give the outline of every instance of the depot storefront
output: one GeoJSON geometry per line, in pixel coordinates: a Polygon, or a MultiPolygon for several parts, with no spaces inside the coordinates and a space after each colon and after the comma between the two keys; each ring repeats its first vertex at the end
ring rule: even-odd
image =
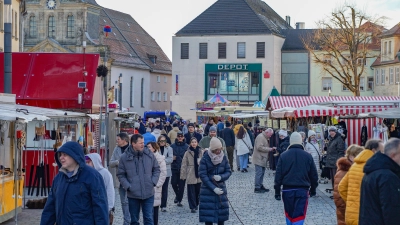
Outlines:
{"type": "Polygon", "coordinates": [[[231,64],[227,63],[225,64],[205,64],[205,84],[204,99],[209,99],[214,96],[217,92],[226,98],[230,101],[240,101],[241,104],[252,104],[256,101],[260,101],[262,97],[262,82],[261,78],[262,70],[262,63],[231,64]]]}

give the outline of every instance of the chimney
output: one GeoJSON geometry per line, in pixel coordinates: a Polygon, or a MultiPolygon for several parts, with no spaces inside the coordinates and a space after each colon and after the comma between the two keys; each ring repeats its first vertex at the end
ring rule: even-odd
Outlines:
{"type": "Polygon", "coordinates": [[[291,26],[289,25],[291,25],[290,22],[290,16],[286,16],[286,21],[287,25],[291,26]]]}
{"type": "Polygon", "coordinates": [[[296,29],[305,29],[305,22],[297,22],[296,25],[296,29]]]}

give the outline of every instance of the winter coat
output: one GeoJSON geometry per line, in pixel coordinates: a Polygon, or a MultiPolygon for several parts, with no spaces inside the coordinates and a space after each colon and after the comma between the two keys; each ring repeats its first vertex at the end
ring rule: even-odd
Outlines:
{"type": "Polygon", "coordinates": [[[319,145],[316,141],[316,143],[306,142],[305,149],[305,151],[309,153],[312,157],[314,161],[317,171],[318,174],[321,174],[320,167],[320,161],[322,154],[320,150],[319,145]]]}
{"type": "Polygon", "coordinates": [[[190,133],[189,132],[184,135],[185,141],[188,145],[190,145],[190,141],[192,137],[195,137],[196,138],[198,143],[201,141],[202,137],[202,135],[196,132],[190,133]]]}
{"type": "Polygon", "coordinates": [[[230,128],[226,128],[221,131],[221,137],[224,141],[227,147],[233,147],[235,144],[235,135],[232,129],[230,128]]]}
{"type": "Polygon", "coordinates": [[[269,139],[266,135],[264,131],[263,133],[262,133],[256,137],[253,155],[252,158],[253,165],[254,164],[263,167],[267,168],[268,154],[272,149],[269,146],[269,139]]]}
{"type": "MultiPolygon", "coordinates": [[[[167,173],[167,177],[171,177],[172,175],[171,169],[171,165],[173,161],[173,149],[168,145],[167,144],[164,148],[164,152],[163,155],[165,158],[167,173]]],[[[160,152],[161,154],[161,151],[160,152]]]]}
{"type": "Polygon", "coordinates": [[[224,128],[225,127],[223,122],[218,122],[217,127],[217,132],[218,136],[221,136],[221,132],[224,128]]]}
{"type": "MultiPolygon", "coordinates": [[[[116,146],[112,154],[109,165],[109,171],[111,167],[112,168],[115,168],[115,174],[117,173],[119,161],[121,156],[123,153],[123,152],[121,148],[122,147],[116,146]]],[[[117,180],[116,178],[115,187],[119,187],[120,185],[118,178],[117,180]]],[[[126,146],[125,151],[127,148],[126,146]]],[[[129,148],[129,143],[128,146],[129,148]]]]}
{"type": "Polygon", "coordinates": [[[206,151],[200,161],[199,174],[202,183],[200,191],[199,204],[199,222],[205,222],[218,223],[218,221],[225,221],[229,220],[229,205],[227,195],[227,190],[225,182],[228,180],[231,175],[230,165],[225,155],[220,164],[214,165],[212,162],[210,157],[206,151]],[[218,187],[222,189],[224,193],[221,195],[217,195],[213,190],[218,187]],[[221,180],[217,182],[213,180],[214,175],[221,175],[221,180]]]}
{"type": "Polygon", "coordinates": [[[386,155],[378,152],[365,164],[364,171],[365,175],[362,181],[359,223],[361,225],[389,225],[400,224],[400,167],[396,162],[386,155]]]}
{"type": "Polygon", "coordinates": [[[156,142],[156,138],[152,133],[148,132],[147,131],[144,135],[143,133],[144,144],[145,146],[150,142],[156,142]]]}
{"type": "Polygon", "coordinates": [[[313,160],[310,154],[306,153],[302,145],[292,145],[285,152],[280,155],[275,175],[274,186],[276,194],[280,194],[282,184],[284,190],[291,189],[296,189],[301,188],[306,190],[310,189],[311,192],[315,192],[318,185],[318,176],[316,168],[313,160]]]}
{"type": "Polygon", "coordinates": [[[176,173],[180,172],[182,161],[185,153],[189,147],[185,142],[180,142],[176,141],[175,143],[171,145],[171,147],[173,150],[173,156],[176,156],[176,159],[172,161],[171,168],[172,172],[176,173]]]}
{"type": "Polygon", "coordinates": [[[103,167],[100,155],[96,153],[92,153],[87,155],[91,160],[93,164],[95,169],[100,173],[104,181],[105,186],[106,190],[108,206],[109,212],[113,207],[114,209],[115,199],[115,193],[112,175],[111,174],[108,170],[103,167]]]}
{"type": "Polygon", "coordinates": [[[138,130],[138,132],[143,135],[144,134],[146,133],[146,128],[144,124],[142,123],[144,122],[140,122],[139,132],[138,130]]]}
{"type": "Polygon", "coordinates": [[[154,188],[157,184],[160,176],[160,167],[154,154],[146,147],[141,151],[135,151],[130,145],[121,157],[120,162],[118,168],[117,176],[122,186],[127,192],[127,197],[130,198],[139,199],[143,200],[154,196],[154,188]]]}
{"type": "MultiPolygon", "coordinates": [[[[201,182],[200,178],[196,178],[195,173],[194,151],[190,150],[190,147],[185,153],[182,163],[182,165],[180,173],[180,179],[185,180],[187,184],[194,184],[201,183],[201,182]]],[[[203,151],[198,147],[199,151],[198,166],[203,155],[203,151]]]]}
{"type": "Polygon", "coordinates": [[[351,162],[345,157],[341,157],[337,162],[337,167],[338,169],[334,178],[334,191],[333,195],[334,199],[334,202],[336,206],[337,222],[338,225],[346,225],[345,220],[345,216],[346,204],[344,200],[341,197],[339,193],[338,186],[340,182],[346,174],[350,168],[351,166],[351,162]]]}
{"type": "Polygon", "coordinates": [[[162,189],[162,187],[164,183],[167,176],[167,171],[166,166],[165,157],[158,152],[154,153],[154,154],[160,168],[160,175],[157,183],[154,189],[155,194],[154,195],[154,207],[159,206],[161,205],[162,189]]]}
{"type": "Polygon", "coordinates": [[[246,154],[250,152],[250,149],[254,149],[253,148],[249,135],[246,133],[243,138],[244,139],[240,139],[236,137],[235,138],[235,145],[237,152],[237,154],[238,156],[246,154]]]}
{"type": "Polygon", "coordinates": [[[367,161],[374,155],[373,151],[365,149],[354,159],[354,163],[339,184],[338,188],[340,195],[346,204],[345,221],[347,225],[357,225],[358,223],[360,203],[360,192],[361,184],[364,174],[363,169],[367,161]]]}
{"type": "Polygon", "coordinates": [[[333,138],[329,137],[329,142],[327,148],[326,162],[325,166],[328,168],[336,168],[336,163],[338,159],[344,156],[345,149],[345,145],[340,133],[336,133],[336,134],[333,138]]]}
{"type": "Polygon", "coordinates": [[[59,225],[82,224],[109,224],[109,215],[106,190],[105,189],[104,181],[99,172],[92,168],[86,165],[82,147],[76,142],[73,144],[69,144],[72,142],[67,142],[57,151],[66,153],[76,161],[79,166],[71,177],[68,177],[65,169],[61,168],[61,163],[57,161],[60,171],[54,178],[51,189],[48,196],[47,201],[41,216],[41,225],[46,225],[55,224],[59,225]],[[66,148],[67,145],[73,148],[66,148]]]}
{"type": "MultiPolygon", "coordinates": [[[[210,143],[211,139],[211,137],[210,136],[207,136],[203,137],[199,143],[199,147],[203,148],[201,149],[205,149],[209,148],[210,143]]],[[[221,138],[219,137],[215,137],[218,138],[221,142],[223,147],[223,151],[225,155],[226,157],[227,155],[226,146],[224,140],[221,138]]]]}
{"type": "Polygon", "coordinates": [[[156,128],[156,130],[155,128],[151,134],[155,137],[156,142],[161,134],[161,130],[156,128]]]}
{"type": "Polygon", "coordinates": [[[176,137],[177,139],[177,133],[179,132],[179,128],[178,127],[174,127],[168,134],[169,139],[170,137],[171,143],[175,143],[176,137]]]}
{"type": "Polygon", "coordinates": [[[287,149],[290,145],[290,136],[285,137],[284,139],[280,139],[279,142],[279,144],[277,150],[279,153],[280,154],[281,154],[287,150],[287,149]]]}

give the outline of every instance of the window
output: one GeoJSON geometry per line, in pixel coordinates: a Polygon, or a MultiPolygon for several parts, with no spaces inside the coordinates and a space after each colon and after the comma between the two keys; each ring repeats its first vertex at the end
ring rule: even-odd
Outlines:
{"type": "Polygon", "coordinates": [[[218,43],[218,58],[221,59],[226,59],[226,53],[227,55],[226,47],[227,47],[226,43],[218,43]]]}
{"type": "MultiPolygon", "coordinates": [[[[114,88],[114,93],[115,91],[114,96],[114,101],[120,102],[118,100],[119,94],[118,96],[119,91],[118,93],[118,88],[114,88]]],[[[117,83],[116,84],[117,86],[117,83]]]]}
{"type": "Polygon", "coordinates": [[[164,76],[164,83],[167,83],[167,76],[164,76]]]}
{"type": "Polygon", "coordinates": [[[394,82],[394,69],[393,68],[389,68],[389,84],[393,84],[394,82]]]}
{"type": "Polygon", "coordinates": [[[144,107],[144,78],[141,78],[141,107],[144,107]]]}
{"type": "Polygon", "coordinates": [[[157,92],[157,101],[161,102],[161,92],[157,92]]]}
{"type": "Polygon", "coordinates": [[[181,59],[189,59],[189,43],[181,43],[181,59]]]}
{"type": "Polygon", "coordinates": [[[208,92],[207,94],[211,97],[218,92],[225,97],[230,100],[237,100],[241,99],[242,101],[247,100],[255,100],[259,99],[259,94],[261,90],[260,86],[261,76],[260,72],[207,72],[207,84],[208,92]]]}
{"type": "Polygon", "coordinates": [[[245,58],[246,52],[246,47],[245,42],[238,42],[237,45],[237,58],[245,58]]]}
{"type": "Polygon", "coordinates": [[[392,52],[392,41],[389,41],[388,52],[390,55],[392,52]]]}
{"type": "Polygon", "coordinates": [[[327,91],[332,90],[332,78],[325,77],[323,78],[322,79],[322,89],[323,91],[327,91]]]}
{"type": "Polygon", "coordinates": [[[256,57],[259,58],[265,58],[265,42],[257,42],[257,50],[256,57]]]}
{"type": "Polygon", "coordinates": [[[70,38],[74,37],[73,29],[74,27],[74,17],[71,15],[70,14],[67,18],[67,37],[70,38]]]}
{"type": "Polygon", "coordinates": [[[342,91],[349,91],[349,89],[347,87],[342,84],[342,91]]]}
{"type": "Polygon", "coordinates": [[[36,21],[36,17],[35,16],[31,16],[29,20],[29,37],[34,38],[36,37],[37,33],[36,21]]]}
{"type": "Polygon", "coordinates": [[[160,83],[161,81],[161,79],[159,75],[157,75],[157,82],[160,83]]]}
{"type": "Polygon", "coordinates": [[[381,69],[381,85],[385,85],[385,69],[381,69]]]}
{"type": "Polygon", "coordinates": [[[331,55],[324,55],[324,62],[328,64],[331,64],[331,55]]]}
{"type": "Polygon", "coordinates": [[[395,81],[396,83],[400,82],[400,67],[396,67],[395,71],[396,71],[395,77],[395,81]]]}
{"type": "Polygon", "coordinates": [[[199,59],[207,59],[208,55],[208,47],[207,43],[200,43],[199,46],[199,59]]]}
{"type": "Polygon", "coordinates": [[[374,80],[373,77],[368,77],[368,82],[367,91],[373,91],[374,80]]]}
{"type": "Polygon", "coordinates": [[[155,101],[155,92],[152,91],[151,94],[151,101],[155,101]]]}
{"type": "Polygon", "coordinates": [[[357,61],[357,65],[359,66],[366,65],[366,58],[358,58],[357,61]]]}
{"type": "Polygon", "coordinates": [[[54,16],[49,16],[48,23],[48,37],[54,38],[55,36],[55,21],[54,16]]]}
{"type": "Polygon", "coordinates": [[[14,26],[15,38],[18,39],[18,14],[16,11],[14,14],[14,19],[15,23],[14,21],[14,26]]]}
{"type": "Polygon", "coordinates": [[[3,7],[3,3],[4,2],[0,1],[0,30],[3,31],[4,22],[3,18],[4,19],[3,13],[4,11],[3,7]]]}
{"type": "Polygon", "coordinates": [[[163,96],[164,100],[164,102],[167,102],[167,92],[164,92],[163,96]]]}
{"type": "Polygon", "coordinates": [[[148,55],[149,60],[154,64],[157,64],[157,56],[155,55],[148,55]]]}
{"type": "Polygon", "coordinates": [[[375,73],[375,84],[378,85],[379,85],[379,77],[380,79],[379,73],[379,69],[374,69],[376,70],[375,73]]]}
{"type": "Polygon", "coordinates": [[[384,55],[387,55],[387,46],[388,48],[387,42],[384,42],[384,55]]]}
{"type": "Polygon", "coordinates": [[[359,87],[360,91],[365,91],[365,79],[366,78],[362,77],[360,79],[359,87]]]}
{"type": "Polygon", "coordinates": [[[131,76],[130,83],[130,107],[134,107],[134,92],[133,94],[134,88],[134,80],[133,76],[131,76]]]}

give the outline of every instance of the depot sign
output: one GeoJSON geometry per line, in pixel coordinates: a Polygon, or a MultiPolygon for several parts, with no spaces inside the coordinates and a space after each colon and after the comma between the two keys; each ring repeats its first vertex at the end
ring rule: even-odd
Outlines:
{"type": "Polygon", "coordinates": [[[209,72],[220,72],[225,71],[223,72],[236,71],[242,71],[255,72],[259,72],[261,75],[262,68],[262,64],[258,63],[240,63],[242,64],[234,63],[224,63],[222,64],[205,64],[205,69],[206,73],[209,72]]]}
{"type": "Polygon", "coordinates": [[[218,64],[218,71],[222,70],[226,71],[227,70],[234,71],[236,70],[241,71],[247,71],[248,69],[248,64],[218,64]]]}

